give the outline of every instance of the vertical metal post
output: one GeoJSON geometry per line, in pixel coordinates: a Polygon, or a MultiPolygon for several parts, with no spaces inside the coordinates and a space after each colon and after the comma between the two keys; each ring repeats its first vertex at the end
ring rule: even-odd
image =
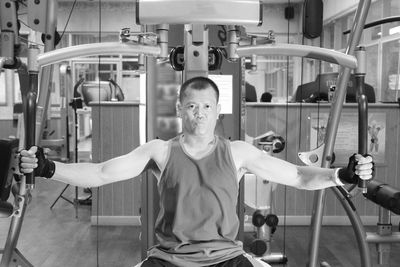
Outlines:
{"type": "MultiPolygon", "coordinates": [[[[332,158],[333,151],[343,103],[345,99],[347,84],[350,77],[351,69],[347,68],[341,68],[338,80],[336,98],[333,103],[331,112],[327,126],[327,134],[325,138],[325,147],[321,167],[329,168],[332,158]]],[[[309,261],[308,266],[313,267],[317,267],[318,254],[324,205],[326,197],[325,190],[320,190],[315,193],[311,224],[311,236],[309,246],[309,261]]],[[[350,55],[354,55],[354,51],[360,40],[363,29],[370,5],[371,0],[360,0],[356,13],[354,22],[346,51],[346,54],[350,55]]],[[[369,254],[369,249],[365,241],[365,235],[361,236],[362,231],[356,231],[361,257],[362,267],[370,267],[371,265],[369,254]]],[[[346,209],[347,213],[355,212],[350,209],[346,209]]],[[[363,227],[358,222],[358,228],[363,227]]]]}
{"type": "Polygon", "coordinates": [[[157,43],[160,47],[161,48],[161,52],[159,58],[162,59],[168,59],[169,57],[168,41],[169,25],[167,24],[160,24],[156,26],[157,38],[157,43]]]}
{"type": "MultiPolygon", "coordinates": [[[[391,213],[390,211],[382,207],[379,207],[379,216],[377,234],[380,236],[391,236],[392,234],[391,213]]],[[[378,254],[378,264],[384,266],[388,266],[389,264],[390,257],[391,243],[385,243],[381,242],[380,244],[379,241],[376,245],[376,249],[378,254]]]]}
{"type": "MultiPolygon", "coordinates": [[[[47,118],[47,114],[51,91],[51,86],[53,70],[53,65],[49,65],[42,68],[41,72],[38,101],[37,102],[36,127],[36,144],[40,144],[41,139],[44,127],[44,123],[47,118]]],[[[47,1],[47,11],[46,18],[45,30],[44,53],[55,49],[55,37],[57,21],[57,15],[58,1],[47,1]]]]}
{"type": "Polygon", "coordinates": [[[209,43],[208,38],[208,31],[207,26],[203,25],[185,25],[184,40],[185,40],[184,55],[184,59],[185,65],[183,74],[184,80],[187,80],[194,77],[199,76],[208,77],[208,47],[209,43]]]}

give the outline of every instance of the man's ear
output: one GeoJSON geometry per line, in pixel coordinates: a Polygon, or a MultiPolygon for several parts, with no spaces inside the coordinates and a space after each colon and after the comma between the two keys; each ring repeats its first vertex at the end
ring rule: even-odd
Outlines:
{"type": "Polygon", "coordinates": [[[176,104],[176,111],[177,117],[181,117],[181,112],[182,106],[179,100],[176,104]]]}
{"type": "Polygon", "coordinates": [[[217,105],[217,114],[219,115],[221,111],[221,105],[219,102],[217,105]]]}

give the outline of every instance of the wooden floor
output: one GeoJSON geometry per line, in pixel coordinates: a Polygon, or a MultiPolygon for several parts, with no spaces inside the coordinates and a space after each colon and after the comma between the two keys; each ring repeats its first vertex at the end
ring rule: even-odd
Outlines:
{"type": "MultiPolygon", "coordinates": [[[[131,266],[140,261],[140,228],[124,226],[104,226],[98,227],[90,225],[90,207],[81,205],[78,212],[78,219],[75,218],[75,211],[72,205],[61,199],[57,203],[51,211],[50,206],[65,185],[55,182],[38,179],[32,200],[28,207],[17,247],[26,258],[36,267],[93,267],[97,266],[108,267],[131,266]]],[[[360,265],[358,250],[352,228],[340,226],[341,227],[323,227],[320,245],[320,261],[327,261],[332,267],[337,266],[351,267],[360,265]]],[[[293,267],[300,266],[306,266],[309,227],[287,227],[284,229],[279,227],[274,237],[273,252],[281,252],[284,246],[288,261],[287,265],[272,265],[293,267]],[[285,231],[285,247],[283,243],[283,235],[285,231]]],[[[0,248],[4,245],[7,235],[10,219],[0,219],[0,248]]],[[[392,245],[390,266],[400,266],[400,244],[392,245]]],[[[375,246],[371,245],[372,262],[376,263],[376,251],[375,246]]],[[[66,196],[73,196],[73,188],[68,188],[66,196]]],[[[374,227],[367,230],[374,231],[374,227]]]]}

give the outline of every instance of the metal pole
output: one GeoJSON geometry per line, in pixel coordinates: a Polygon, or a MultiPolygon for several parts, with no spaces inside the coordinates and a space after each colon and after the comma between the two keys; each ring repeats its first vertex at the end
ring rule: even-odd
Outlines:
{"type": "MultiPolygon", "coordinates": [[[[29,89],[20,87],[23,95],[23,109],[25,124],[25,148],[29,148],[35,144],[35,121],[36,99],[38,80],[38,67],[36,63],[36,58],[39,51],[38,47],[34,46],[31,46],[28,51],[28,61],[29,83],[29,89]]],[[[33,172],[22,177],[19,189],[19,195],[16,196],[16,202],[20,209],[18,216],[13,216],[11,222],[2,258],[0,263],[0,267],[9,267],[17,244],[21,229],[27,204],[26,199],[30,196],[30,192],[34,185],[35,180],[33,172]]]]}
{"type": "MultiPolygon", "coordinates": [[[[325,147],[322,162],[322,167],[329,168],[331,163],[333,150],[344,100],[345,100],[347,84],[349,80],[351,69],[349,68],[341,68],[340,74],[338,80],[336,99],[333,104],[332,109],[327,126],[327,134],[325,138],[325,147]]],[[[313,267],[317,267],[318,254],[324,205],[326,196],[325,194],[325,190],[320,190],[315,193],[311,225],[311,235],[309,247],[309,261],[308,266],[313,267]]],[[[346,52],[349,55],[354,55],[354,51],[360,40],[363,29],[370,5],[371,0],[361,0],[358,6],[351,34],[346,52]]],[[[358,236],[360,254],[361,256],[361,262],[363,267],[370,267],[371,264],[368,247],[363,244],[366,237],[358,236]]],[[[362,235],[361,231],[356,231],[356,235],[362,235]]]]}
{"type": "MultiPolygon", "coordinates": [[[[47,116],[48,107],[50,99],[53,69],[53,66],[46,66],[42,68],[40,80],[39,95],[37,104],[36,125],[36,134],[35,143],[39,145],[41,140],[44,127],[47,116]]],[[[57,19],[56,13],[58,4],[57,5],[57,1],[47,1],[47,10],[46,19],[45,30],[44,53],[55,49],[55,38],[57,19]]]]}

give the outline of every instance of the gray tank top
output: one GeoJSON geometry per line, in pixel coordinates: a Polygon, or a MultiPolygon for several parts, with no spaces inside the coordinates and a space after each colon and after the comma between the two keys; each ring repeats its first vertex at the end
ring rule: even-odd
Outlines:
{"type": "Polygon", "coordinates": [[[160,258],[179,266],[205,266],[218,263],[235,257],[244,253],[241,242],[235,240],[238,232],[239,222],[236,212],[236,207],[238,195],[238,188],[237,173],[231,154],[229,141],[220,137],[216,137],[213,149],[206,155],[200,159],[195,159],[185,152],[179,136],[169,141],[169,148],[166,166],[161,175],[158,187],[160,198],[160,211],[156,222],[155,231],[159,244],[149,250],[148,256],[160,258]]]}

